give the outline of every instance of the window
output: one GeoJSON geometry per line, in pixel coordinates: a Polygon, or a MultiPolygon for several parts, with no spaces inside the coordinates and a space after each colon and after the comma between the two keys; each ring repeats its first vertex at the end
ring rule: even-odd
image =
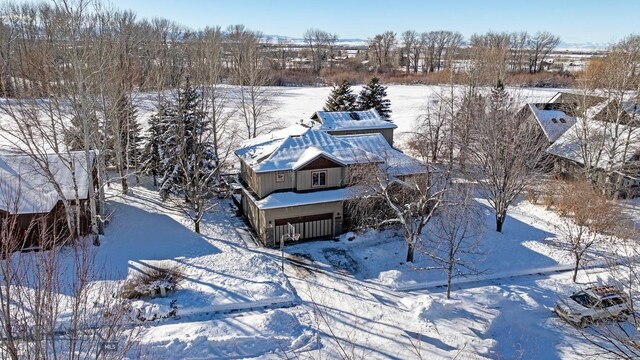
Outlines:
{"type": "Polygon", "coordinates": [[[566,122],[565,118],[560,118],[559,121],[564,124],[565,122],[566,124],[566,122]]]}
{"type": "Polygon", "coordinates": [[[583,291],[580,291],[571,296],[571,300],[572,299],[578,303],[588,308],[592,308],[593,307],[598,303],[598,299],[597,299],[583,291]]]}
{"type": "Polygon", "coordinates": [[[602,305],[607,308],[610,307],[622,304],[623,302],[623,300],[619,298],[608,298],[610,299],[606,299],[602,300],[602,305]]]}
{"type": "Polygon", "coordinates": [[[313,171],[311,174],[312,183],[312,187],[319,187],[326,186],[326,182],[327,172],[325,171],[313,171]]]}
{"type": "Polygon", "coordinates": [[[350,112],[349,114],[351,118],[351,119],[355,120],[359,120],[361,119],[358,113],[354,112],[350,112]]]}
{"type": "Polygon", "coordinates": [[[277,172],[276,175],[276,182],[280,183],[285,181],[285,176],[284,172],[277,172]]]}
{"type": "Polygon", "coordinates": [[[556,118],[552,118],[551,120],[553,123],[557,123],[557,119],[556,118]]]}

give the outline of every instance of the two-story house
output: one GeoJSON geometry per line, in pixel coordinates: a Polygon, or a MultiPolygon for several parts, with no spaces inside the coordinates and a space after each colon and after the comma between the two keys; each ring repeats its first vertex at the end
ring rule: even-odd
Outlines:
{"type": "Polygon", "coordinates": [[[288,224],[292,224],[303,239],[332,238],[343,232],[345,202],[355,194],[350,187],[350,175],[355,168],[361,165],[385,166],[393,175],[398,177],[425,172],[427,168],[419,162],[391,146],[393,130],[395,125],[381,118],[373,110],[362,112],[338,112],[334,113],[318,112],[320,118],[325,120],[319,124],[296,125],[248,141],[235,152],[240,161],[241,169],[239,180],[243,188],[241,203],[243,213],[264,245],[274,247],[279,244],[281,236],[286,233],[288,224]],[[333,125],[329,131],[327,119],[331,119],[333,125]],[[336,128],[343,133],[339,134],[332,133],[336,128]]]}

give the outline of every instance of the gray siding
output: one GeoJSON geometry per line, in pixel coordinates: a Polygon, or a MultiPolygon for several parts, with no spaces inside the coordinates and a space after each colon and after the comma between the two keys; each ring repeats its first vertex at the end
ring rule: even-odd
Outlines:
{"type": "Polygon", "coordinates": [[[295,179],[295,175],[293,171],[282,171],[280,172],[272,172],[260,173],[256,174],[259,180],[258,181],[259,184],[258,189],[254,189],[254,190],[259,198],[263,198],[273,192],[277,190],[292,190],[294,187],[295,179]],[[284,182],[277,182],[277,173],[284,173],[284,182]]]}
{"type": "Polygon", "coordinates": [[[261,225],[264,224],[264,216],[254,203],[249,198],[249,196],[244,193],[242,195],[242,201],[243,211],[249,222],[252,226],[260,238],[264,238],[264,226],[261,225]]]}
{"type": "Polygon", "coordinates": [[[343,168],[337,167],[334,168],[298,171],[296,174],[296,189],[299,191],[305,190],[320,189],[324,187],[312,187],[311,178],[311,173],[319,171],[327,171],[326,188],[334,187],[338,187],[342,186],[343,182],[344,175],[343,168]]]}

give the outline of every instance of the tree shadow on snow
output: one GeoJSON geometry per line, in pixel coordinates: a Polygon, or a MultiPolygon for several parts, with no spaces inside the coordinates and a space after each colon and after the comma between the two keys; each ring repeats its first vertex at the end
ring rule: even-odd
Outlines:
{"type": "Polygon", "coordinates": [[[195,257],[220,253],[219,249],[206,240],[200,235],[195,233],[176,220],[163,214],[149,212],[132,205],[117,203],[113,220],[107,228],[103,243],[98,252],[97,259],[98,264],[103,263],[104,271],[104,280],[116,280],[123,279],[127,275],[130,261],[139,261],[145,259],[159,260],[183,257],[195,257]],[[125,218],[127,221],[118,221],[125,218]]]}
{"type": "MultiPolygon", "coordinates": [[[[576,340],[568,334],[573,330],[573,326],[557,321],[556,316],[551,310],[558,297],[554,296],[551,290],[541,288],[536,282],[535,278],[526,278],[517,285],[499,285],[497,291],[505,294],[495,306],[499,311],[499,315],[492,320],[490,326],[483,335],[496,341],[494,346],[487,352],[492,358],[544,359],[562,359],[562,354],[558,346],[563,343],[569,348],[573,348],[576,340]]],[[[575,353],[578,354],[578,350],[574,348],[575,353]]]]}

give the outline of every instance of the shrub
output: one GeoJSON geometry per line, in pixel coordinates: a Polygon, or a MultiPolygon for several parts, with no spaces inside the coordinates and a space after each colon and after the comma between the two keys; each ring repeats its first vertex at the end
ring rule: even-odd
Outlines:
{"type": "Polygon", "coordinates": [[[548,194],[544,194],[542,199],[543,203],[543,204],[547,210],[551,209],[553,206],[555,202],[554,197],[552,194],[550,194],[546,193],[548,194]]]}
{"type": "Polygon", "coordinates": [[[173,264],[169,265],[165,263],[151,267],[147,267],[146,271],[139,273],[125,281],[122,290],[122,297],[129,299],[136,299],[147,296],[152,296],[159,293],[161,287],[163,287],[168,291],[176,290],[181,281],[184,279],[183,270],[177,265],[173,264]]]}

